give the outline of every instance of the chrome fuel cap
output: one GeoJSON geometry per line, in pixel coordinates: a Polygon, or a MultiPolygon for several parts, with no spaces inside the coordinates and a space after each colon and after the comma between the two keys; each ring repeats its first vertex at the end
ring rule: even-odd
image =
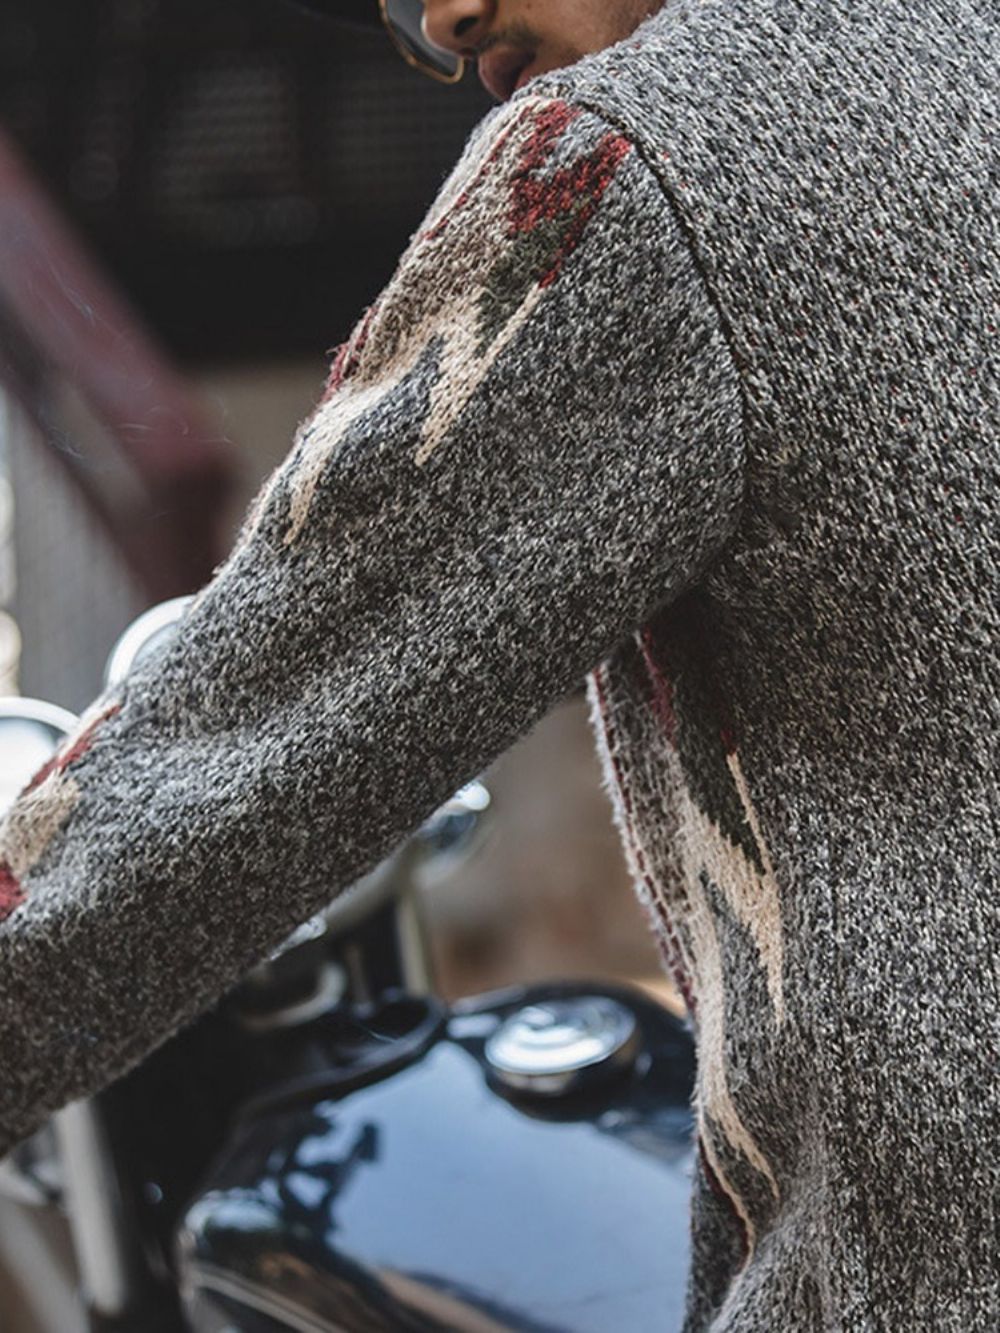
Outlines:
{"type": "Polygon", "coordinates": [[[542,1001],[520,1009],[504,1021],[486,1043],[484,1055],[496,1079],[510,1091],[548,1097],[561,1097],[586,1089],[630,1068],[635,1060],[639,1044],[636,1019],[632,1012],[619,1002],[603,996],[582,996],[542,1001]]]}

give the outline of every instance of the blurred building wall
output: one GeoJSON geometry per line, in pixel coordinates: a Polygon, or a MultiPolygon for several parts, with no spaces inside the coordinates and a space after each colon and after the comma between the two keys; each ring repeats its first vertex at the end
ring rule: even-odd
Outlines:
{"type": "Polygon", "coordinates": [[[142,596],[120,556],[91,512],[81,504],[78,493],[38,436],[38,428],[0,388],[0,441],[11,501],[7,553],[13,558],[6,581],[4,607],[11,613],[19,631],[19,661],[15,681],[6,669],[6,687],[80,712],[100,691],[104,661],[113,641],[144,606],[142,596]]]}

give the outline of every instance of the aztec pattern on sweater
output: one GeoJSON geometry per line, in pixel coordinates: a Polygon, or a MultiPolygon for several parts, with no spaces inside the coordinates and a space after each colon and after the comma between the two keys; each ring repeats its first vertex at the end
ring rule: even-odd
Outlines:
{"type": "Polygon", "coordinates": [[[486,120],[408,250],[392,282],[337,357],[324,398],[254,505],[230,559],[192,605],[174,641],[82,720],[79,730],[11,811],[0,834],[6,918],[0,928],[0,1152],[36,1126],[48,1111],[120,1073],[226,990],[293,926],[366,871],[458,787],[510,745],[662,600],[694,584],[736,527],[744,480],[738,381],[713,307],[657,181],[627,138],[597,117],[558,98],[525,98],[486,120]],[[618,282],[643,302],[641,329],[629,303],[607,300],[618,282]]]}
{"type": "MultiPolygon", "coordinates": [[[[577,157],[563,140],[583,112],[559,100],[522,107],[493,134],[482,134],[435,203],[403,259],[394,282],[362,320],[335,359],[320,407],[302,430],[292,459],[262,488],[233,556],[252,544],[259,523],[273,502],[276,485],[288,490],[284,545],[295,546],[309,517],[310,506],[333,455],[351,429],[433,354],[428,407],[423,413],[413,463],[421,468],[442,442],[508,342],[526,322],[572,252],[631,145],[621,135],[607,129],[577,157]],[[561,149],[567,163],[542,172],[561,149]]],[[[119,697],[95,703],[58,753],[35,778],[7,819],[0,863],[0,921],[26,899],[20,879],[34,867],[79,800],[80,789],[70,768],[87,753],[101,724],[120,710],[119,697]]]]}
{"type": "Polygon", "coordinates": [[[192,610],[177,643],[97,712],[115,709],[24,798],[5,830],[7,920],[0,931],[1,1148],[29,1130],[47,1110],[123,1069],[229,985],[259,954],[510,742],[586,670],[612,798],[638,891],[697,1023],[700,1148],[689,1330],[994,1330],[1000,1323],[997,1140],[1000,599],[996,195],[997,12],[981,0],[675,0],[628,42],[532,84],[484,124],[381,298],[338,357],[327,397],[264,492],[233,557],[192,610]]]}
{"type": "Polygon", "coordinates": [[[740,530],[700,585],[649,619],[591,676],[591,704],[626,852],[698,1024],[701,1151],[688,1328],[993,1330],[1000,1325],[1000,932],[997,867],[1000,814],[1000,623],[997,158],[998,15],[994,5],[947,0],[926,4],[713,0],[670,6],[631,41],[537,86],[591,107],[633,139],[662,182],[718,308],[742,380],[748,486],[740,530]]]}

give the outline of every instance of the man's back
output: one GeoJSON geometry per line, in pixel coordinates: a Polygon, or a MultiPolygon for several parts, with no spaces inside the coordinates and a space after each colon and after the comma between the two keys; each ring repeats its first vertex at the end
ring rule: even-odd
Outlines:
{"type": "Polygon", "coordinates": [[[661,932],[695,1010],[700,1036],[701,1228],[692,1328],[725,1309],[717,1328],[995,1328],[1000,1314],[997,1232],[998,821],[1000,817],[1000,564],[996,512],[1000,480],[995,125],[997,14],[976,3],[791,3],[787,0],[729,0],[669,8],[633,41],[542,82],[542,90],[585,105],[633,138],[667,191],[720,314],[742,385],[748,480],[738,532],[697,587],[652,618],[594,674],[591,691],[627,848],[650,897],[667,918],[661,932]]]}

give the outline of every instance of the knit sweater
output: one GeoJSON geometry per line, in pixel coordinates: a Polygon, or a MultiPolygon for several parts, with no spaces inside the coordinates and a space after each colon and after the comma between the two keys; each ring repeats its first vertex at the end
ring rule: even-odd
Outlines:
{"type": "Polygon", "coordinates": [[[991,0],[680,0],[619,45],[531,84],[481,125],[382,295],[338,354],[325,395],[255,504],[233,554],[191,608],[175,640],[94,710],[5,821],[0,878],[0,1152],[67,1099],[97,1089],[214,1000],[296,923],[369,868],[449,794],[525,731],[585,673],[612,800],[641,901],[693,1013],[699,1051],[693,1266],[686,1328],[692,1330],[994,1330],[1000,1325],[997,844],[1000,803],[1000,585],[997,321],[1000,293],[995,227],[998,17],[991,0]]]}

